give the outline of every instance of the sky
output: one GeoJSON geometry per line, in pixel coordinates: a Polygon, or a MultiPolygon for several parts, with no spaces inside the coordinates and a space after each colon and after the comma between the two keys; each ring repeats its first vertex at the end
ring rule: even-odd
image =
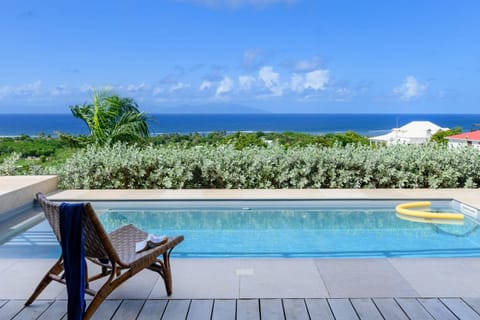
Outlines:
{"type": "Polygon", "coordinates": [[[199,0],[71,1],[5,0],[0,2],[0,113],[69,113],[69,106],[90,102],[94,90],[107,90],[124,97],[132,97],[144,111],[151,113],[183,107],[220,108],[233,113],[240,110],[242,106],[275,113],[480,113],[480,0],[199,0]]]}

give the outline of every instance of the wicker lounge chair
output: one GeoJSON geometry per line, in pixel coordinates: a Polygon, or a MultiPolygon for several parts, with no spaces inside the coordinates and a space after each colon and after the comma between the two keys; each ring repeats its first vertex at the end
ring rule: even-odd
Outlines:
{"type": "MultiPolygon", "coordinates": [[[[87,272],[87,284],[85,292],[94,297],[86,309],[84,315],[84,319],[89,319],[110,293],[125,281],[144,269],[148,269],[159,273],[165,284],[167,295],[172,295],[172,281],[170,263],[170,254],[174,247],[184,240],[183,235],[168,239],[167,243],[138,253],[135,252],[135,243],[145,239],[147,233],[130,224],[122,227],[108,234],[107,234],[90,203],[84,203],[84,213],[83,217],[85,257],[101,267],[101,272],[89,277],[87,272]],[[109,277],[97,292],[89,287],[89,282],[100,279],[105,277],[109,277]],[[163,259],[157,258],[163,255],[163,259]]],[[[65,280],[63,276],[63,259],[61,255],[58,260],[43,278],[25,305],[30,305],[47,286],[53,280],[65,284],[65,280]]],[[[59,242],[61,242],[59,220],[60,204],[49,201],[43,194],[38,193],[37,198],[59,242]]]]}

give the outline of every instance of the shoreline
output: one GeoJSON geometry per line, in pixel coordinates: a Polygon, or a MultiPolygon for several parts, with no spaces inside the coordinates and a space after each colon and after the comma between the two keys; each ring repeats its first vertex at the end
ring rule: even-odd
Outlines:
{"type": "MultiPolygon", "coordinates": [[[[263,113],[261,114],[149,114],[152,118],[149,122],[150,131],[155,135],[168,134],[189,134],[196,133],[205,134],[224,131],[229,133],[238,132],[295,132],[315,135],[330,133],[342,133],[350,131],[366,136],[373,136],[388,132],[412,121],[430,121],[441,127],[448,128],[462,127],[462,131],[467,132],[473,129],[479,129],[476,125],[480,123],[480,115],[472,114],[287,114],[263,113]]],[[[81,120],[75,118],[70,114],[0,114],[0,136],[20,136],[24,134],[31,136],[42,135],[54,135],[56,131],[74,135],[88,134],[89,130],[81,120]]]]}

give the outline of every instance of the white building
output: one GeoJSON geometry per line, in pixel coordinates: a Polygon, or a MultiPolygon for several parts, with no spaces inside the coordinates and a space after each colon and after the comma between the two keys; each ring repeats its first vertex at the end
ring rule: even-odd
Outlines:
{"type": "Polygon", "coordinates": [[[464,133],[459,134],[446,137],[447,140],[448,138],[448,145],[452,147],[469,146],[476,148],[480,150],[480,130],[476,130],[478,131],[475,131],[464,133]]]}
{"type": "Polygon", "coordinates": [[[448,128],[442,128],[433,123],[429,121],[413,121],[399,128],[395,128],[389,133],[384,135],[368,138],[374,142],[383,142],[388,145],[397,144],[420,144],[428,142],[433,134],[437,133],[437,132],[449,130],[448,128]]]}

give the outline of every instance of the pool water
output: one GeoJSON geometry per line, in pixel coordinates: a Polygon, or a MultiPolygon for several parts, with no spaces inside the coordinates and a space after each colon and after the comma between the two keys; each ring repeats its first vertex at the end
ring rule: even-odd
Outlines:
{"type": "MultiPolygon", "coordinates": [[[[467,215],[461,224],[412,222],[397,217],[394,207],[399,201],[339,202],[256,202],[219,202],[195,204],[170,203],[158,205],[151,203],[121,205],[115,204],[94,205],[107,231],[111,231],[123,225],[131,223],[148,232],[158,235],[174,235],[183,234],[186,238],[173,252],[173,256],[180,257],[349,257],[455,257],[480,256],[480,231],[478,221],[467,215]]],[[[38,239],[39,246],[36,254],[56,256],[59,252],[58,246],[53,249],[51,244],[56,242],[46,222],[42,223],[0,246],[0,256],[6,253],[9,246],[14,251],[15,241],[26,241],[29,235],[38,239]]],[[[458,212],[450,201],[438,201],[433,204],[433,210],[458,212]]]]}

